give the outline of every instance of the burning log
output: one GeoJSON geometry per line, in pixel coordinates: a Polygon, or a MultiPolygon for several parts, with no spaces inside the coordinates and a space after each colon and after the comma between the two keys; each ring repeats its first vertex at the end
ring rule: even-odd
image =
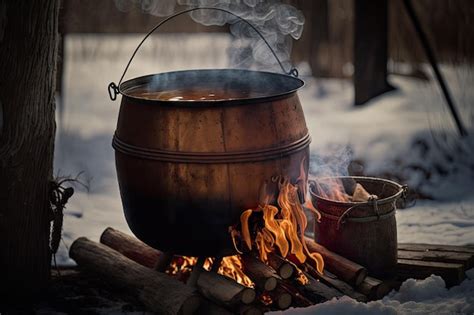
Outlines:
{"type": "Polygon", "coordinates": [[[345,282],[339,279],[333,274],[326,270],[323,274],[318,273],[311,265],[306,264],[305,268],[309,274],[316,278],[321,280],[322,282],[335,288],[345,295],[346,295],[360,302],[367,302],[368,296],[355,290],[354,288],[345,282]]]}
{"type": "Polygon", "coordinates": [[[305,241],[307,246],[310,252],[318,252],[323,256],[326,269],[333,273],[342,280],[356,286],[360,285],[364,279],[367,275],[367,271],[364,267],[341,256],[333,252],[328,250],[324,247],[318,244],[306,236],[305,241]]]}
{"type": "Polygon", "coordinates": [[[270,291],[274,290],[277,286],[278,280],[282,280],[281,279],[272,268],[267,265],[254,256],[250,254],[245,254],[241,256],[245,274],[254,282],[257,288],[263,291],[270,291]]]}
{"type": "Polygon", "coordinates": [[[377,279],[369,276],[367,276],[364,280],[357,288],[358,290],[364,294],[371,300],[377,300],[382,298],[389,293],[391,289],[389,285],[388,284],[377,279]]]}
{"type": "Polygon", "coordinates": [[[268,260],[268,264],[275,270],[282,279],[288,279],[292,277],[295,273],[296,267],[293,263],[288,261],[282,257],[274,253],[269,253],[267,256],[268,260]]]}
{"type": "Polygon", "coordinates": [[[197,286],[200,293],[211,301],[222,305],[228,308],[234,308],[242,303],[245,304],[250,304],[254,302],[256,295],[253,289],[246,287],[227,277],[213,272],[202,271],[197,281],[197,286]]]}
{"type": "Polygon", "coordinates": [[[123,289],[140,300],[145,305],[151,310],[161,314],[192,314],[197,310],[200,304],[200,299],[195,290],[185,285],[163,273],[155,272],[150,272],[149,268],[145,267],[130,259],[125,257],[118,252],[104,245],[94,242],[82,237],[76,240],[72,245],[69,253],[71,258],[76,261],[78,265],[95,273],[101,276],[111,283],[123,289]]]}

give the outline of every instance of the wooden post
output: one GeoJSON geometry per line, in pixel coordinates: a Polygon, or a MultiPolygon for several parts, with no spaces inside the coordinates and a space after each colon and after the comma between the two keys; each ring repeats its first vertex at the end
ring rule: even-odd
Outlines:
{"type": "Polygon", "coordinates": [[[51,257],[49,245],[50,223],[49,190],[52,177],[55,127],[54,101],[55,69],[57,54],[59,0],[39,1],[0,1],[0,10],[0,164],[0,276],[1,282],[0,295],[4,300],[5,294],[21,297],[23,302],[28,295],[40,292],[47,285],[50,274],[51,257]]]}
{"type": "Polygon", "coordinates": [[[376,1],[364,0],[355,0],[354,5],[354,73],[353,78],[355,94],[355,105],[361,105],[373,98],[394,89],[387,81],[388,33],[388,0],[380,0],[376,1]]]}

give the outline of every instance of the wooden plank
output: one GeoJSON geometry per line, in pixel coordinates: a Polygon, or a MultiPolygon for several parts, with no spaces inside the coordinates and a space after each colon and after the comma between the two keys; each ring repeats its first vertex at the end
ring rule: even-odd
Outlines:
{"type": "Polygon", "coordinates": [[[403,280],[410,278],[423,279],[433,274],[440,276],[444,279],[448,287],[456,285],[463,281],[465,277],[464,268],[462,264],[438,262],[433,262],[413,260],[399,259],[398,258],[397,269],[398,276],[403,280]]]}
{"type": "Polygon", "coordinates": [[[412,243],[399,243],[398,245],[398,249],[404,250],[417,251],[445,251],[452,252],[469,253],[474,254],[474,247],[466,246],[443,245],[435,244],[412,243]]]}
{"type": "Polygon", "coordinates": [[[474,267],[474,254],[448,251],[418,251],[398,250],[398,258],[401,259],[416,260],[437,262],[456,263],[462,264],[466,270],[474,267]]]}

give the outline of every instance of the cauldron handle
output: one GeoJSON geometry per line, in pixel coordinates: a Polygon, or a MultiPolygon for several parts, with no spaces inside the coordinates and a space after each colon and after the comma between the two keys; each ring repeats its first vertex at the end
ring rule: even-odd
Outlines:
{"type": "Polygon", "coordinates": [[[233,13],[230,11],[225,9],[213,7],[195,7],[178,12],[168,17],[153,27],[145,36],[137,46],[128,62],[120,79],[118,85],[113,82],[109,83],[108,89],[109,95],[112,101],[116,100],[118,94],[120,94],[120,86],[125,75],[130,65],[136,54],[142,45],[149,36],[153,33],[161,26],[170,20],[180,15],[194,11],[201,10],[215,10],[224,12],[229,14],[244,22],[256,32],[259,36],[265,43],[277,61],[280,67],[285,74],[295,76],[293,77],[298,77],[298,71],[296,68],[292,68],[290,71],[286,71],[282,63],[278,57],[274,50],[265,38],[261,33],[255,26],[245,19],[238,15],[233,13]]]}

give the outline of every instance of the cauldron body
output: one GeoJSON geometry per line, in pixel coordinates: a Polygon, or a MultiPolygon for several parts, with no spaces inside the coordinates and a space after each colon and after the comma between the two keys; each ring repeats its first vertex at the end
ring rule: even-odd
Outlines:
{"type": "Polygon", "coordinates": [[[233,254],[233,247],[228,230],[229,226],[238,223],[241,212],[258,205],[260,191],[263,184],[275,185],[270,179],[277,175],[284,175],[294,182],[299,177],[302,162],[306,173],[308,168],[310,139],[296,90],[303,85],[302,81],[293,77],[273,73],[243,70],[189,70],[141,77],[124,82],[119,87],[123,96],[114,140],[117,174],[126,219],[133,233],[144,242],[160,250],[184,255],[201,256],[220,256],[233,254]],[[199,88],[240,91],[260,96],[213,101],[169,101],[144,99],[134,96],[133,90],[164,91],[199,88]]]}

